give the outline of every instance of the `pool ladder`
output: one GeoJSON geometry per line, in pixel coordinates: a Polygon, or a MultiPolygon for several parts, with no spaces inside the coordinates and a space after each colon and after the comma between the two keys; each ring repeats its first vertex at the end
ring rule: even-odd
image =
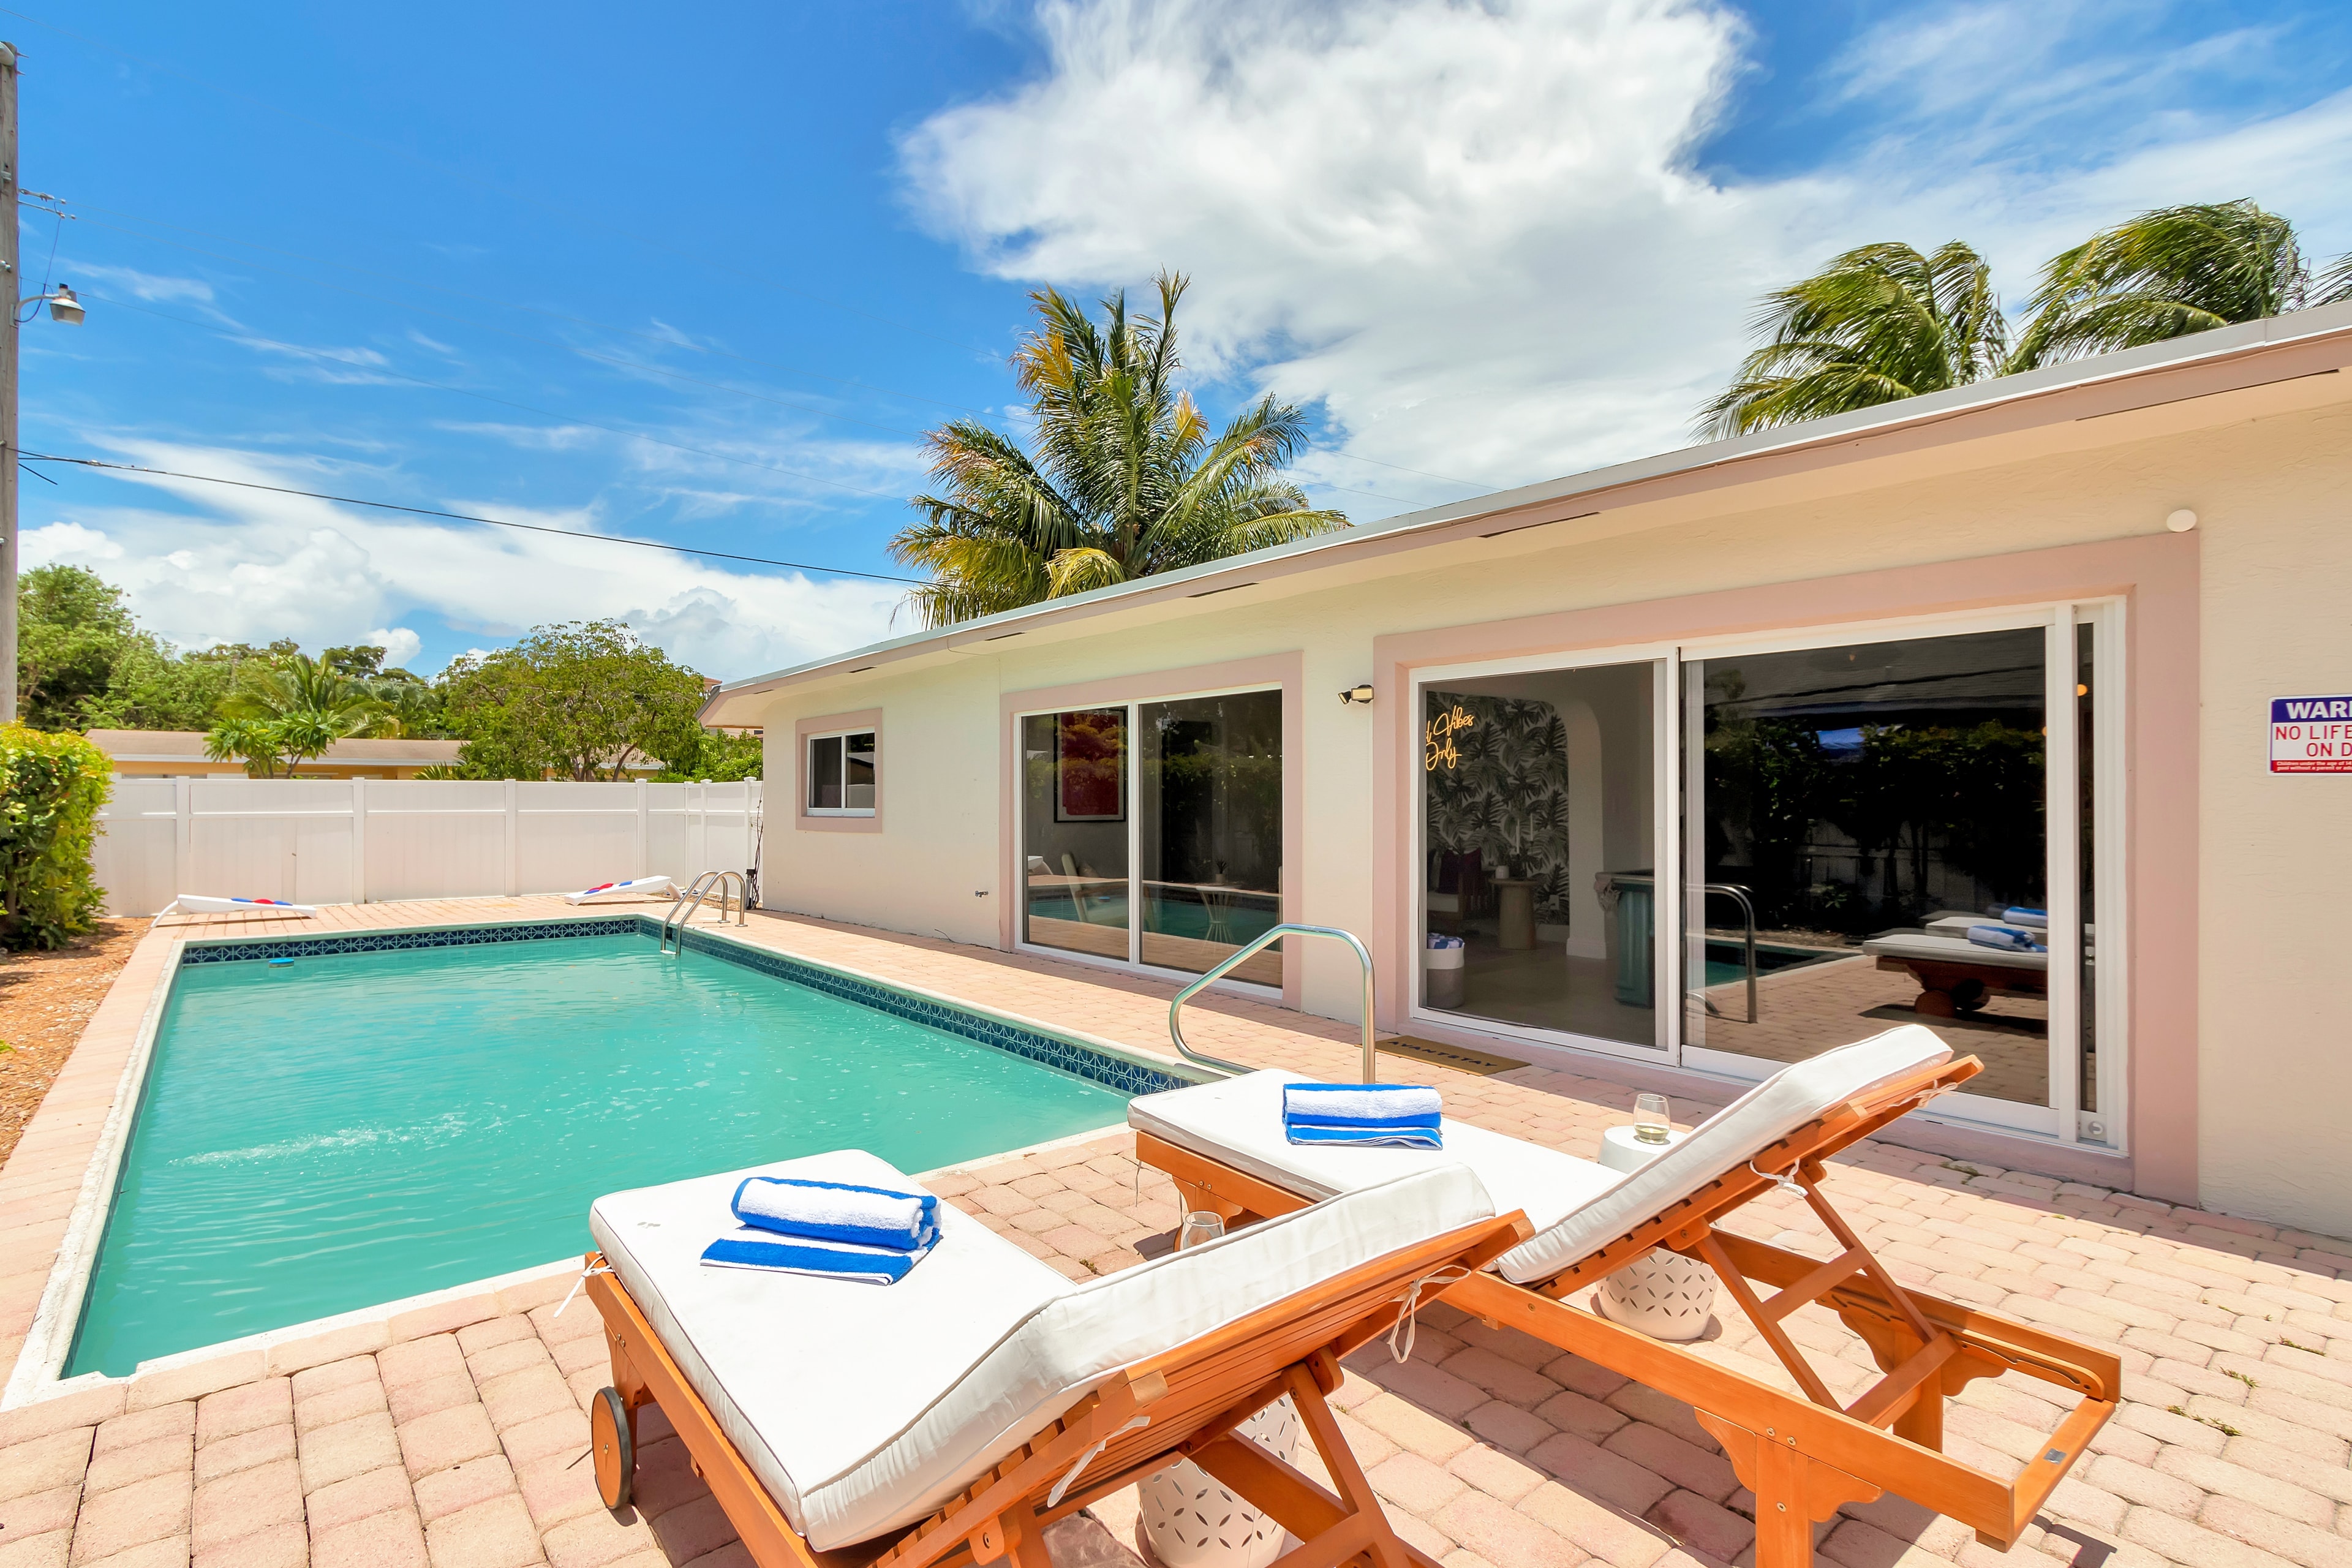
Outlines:
{"type": "Polygon", "coordinates": [[[1361,1082],[1377,1082],[1374,1003],[1373,961],[1361,941],[1344,929],[1284,922],[1272,927],[1177,992],[1169,1009],[1169,1028],[1174,1048],[1187,1059],[1238,1075],[1255,1070],[1243,1064],[1223,1060],[1192,1049],[1182,1036],[1180,1015],[1187,1001],[1258,952],[1286,936],[1314,936],[1340,941],[1353,952],[1361,967],[1361,1082]]]}
{"type": "Polygon", "coordinates": [[[731,870],[715,870],[704,872],[677,898],[663,919],[659,952],[669,953],[674,934],[677,940],[677,952],[683,953],[683,930],[715,890],[718,899],[720,925],[725,923],[730,879],[736,888],[735,901],[738,926],[748,924],[748,883],[744,873],[731,870]]]}

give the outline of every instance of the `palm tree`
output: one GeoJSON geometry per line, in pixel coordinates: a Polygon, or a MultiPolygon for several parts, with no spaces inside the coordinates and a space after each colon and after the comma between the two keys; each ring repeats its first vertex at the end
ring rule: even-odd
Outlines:
{"type": "Polygon", "coordinates": [[[293,776],[299,762],[323,754],[336,741],[357,735],[396,737],[401,732],[398,720],[366,682],[350,677],[331,665],[297,654],[281,663],[241,668],[237,685],[221,704],[220,718],[206,738],[206,756],[217,761],[240,760],[253,777],[293,776]]]}
{"type": "Polygon", "coordinates": [[[2050,260],[2032,302],[2035,315],[2008,368],[2013,370],[2168,340],[2224,325],[2272,317],[2304,306],[2310,278],[2291,222],[2246,199],[2176,206],[2149,211],[2107,229],[2050,260]]]}
{"type": "Polygon", "coordinates": [[[1971,383],[2001,372],[2007,327],[1991,288],[1988,264],[1969,247],[1955,239],[1925,255],[1901,243],[1873,244],[1844,253],[1815,276],[1766,296],[1753,326],[1770,332],[1770,341],[1747,356],[1733,384],[1704,407],[1698,424],[1702,435],[1722,437],[1798,423],[1971,383]]]}
{"type": "Polygon", "coordinates": [[[1307,438],[1301,411],[1266,395],[1215,434],[1174,377],[1180,368],[1174,316],[1186,279],[1165,272],[1157,279],[1160,317],[1129,317],[1123,291],[1104,300],[1104,322],[1049,287],[1031,295],[1038,324],[1013,356],[1019,384],[1031,400],[1034,457],[1012,438],[971,419],[950,423],[927,437],[940,493],[912,498],[924,520],[901,531],[889,544],[893,557],[930,575],[908,596],[927,626],[939,626],[1345,528],[1343,513],[1312,508],[1301,488],[1278,475],[1307,438]]]}

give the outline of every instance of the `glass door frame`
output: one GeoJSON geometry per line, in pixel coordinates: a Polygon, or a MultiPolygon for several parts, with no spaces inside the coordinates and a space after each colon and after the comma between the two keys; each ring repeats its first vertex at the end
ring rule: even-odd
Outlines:
{"type": "MultiPolygon", "coordinates": [[[[1677,649],[1676,665],[1713,658],[2038,627],[2044,632],[2045,894],[2050,920],[2048,1068],[2051,1104],[2032,1107],[1957,1090],[1939,1099],[1922,1116],[2119,1152],[2126,1152],[2128,1020],[2125,752],[2125,602],[2120,596],[2021,605],[2001,609],[1822,625],[1780,632],[1687,639],[1677,649]],[[2101,689],[2093,710],[2095,871],[2101,957],[2093,1003],[2100,1037],[2117,1045],[2098,1054],[2095,1117],[2080,1107],[2081,953],[2080,802],[2076,625],[2091,625],[2094,665],[2101,689]],[[2088,1135],[2095,1121],[2105,1136],[2088,1135]]],[[[1676,1064],[1719,1077],[1757,1082],[1786,1064],[1691,1045],[1684,1040],[1681,976],[1677,973],[1673,1032],[1676,1064]]],[[[1701,783],[1693,727],[1704,719],[1687,699],[1677,669],[1675,727],[1679,746],[1671,813],[1679,820],[1701,783]]],[[[1693,934],[1676,928],[1680,951],[1693,934]]],[[[1686,882],[1690,868],[1677,866],[1676,882],[1686,882]]]]}
{"type": "Polygon", "coordinates": [[[1690,895],[1682,843],[1695,750],[1685,743],[1694,713],[1685,696],[1685,664],[1708,658],[2039,627],[2044,633],[2045,850],[2051,941],[2049,1060],[2050,1105],[2032,1107],[1958,1091],[1921,1111],[1924,1118],[2117,1153],[2129,1152],[2130,973],[2127,601],[2115,595],[2025,603],[1969,611],[1824,623],[1766,633],[1747,632],[1420,666],[1404,670],[1409,718],[1397,733],[1411,750],[1405,900],[1412,971],[1403,987],[1403,1014],[1410,1023],[1697,1071],[1720,1079],[1756,1082],[1784,1064],[1685,1044],[1684,1010],[1685,911],[1690,895]],[[1661,1015],[1654,1045],[1645,1047],[1424,1006],[1419,946],[1428,928],[1425,786],[1419,761],[1428,688],[1476,678],[1644,662],[1654,664],[1653,834],[1658,868],[1654,960],[1661,1015]],[[2099,954],[2093,997],[2081,997],[2080,742],[2075,626],[2089,625],[2096,691],[2093,708],[2094,882],[2099,954]],[[2080,1036],[2084,999],[2097,1020],[2096,1113],[2080,1106],[2080,1036]]]}
{"type": "Polygon", "coordinates": [[[1673,872],[1679,852],[1680,817],[1665,807],[1664,785],[1672,778],[1676,730],[1671,706],[1679,674],[1674,644],[1649,643],[1591,648],[1414,668],[1407,683],[1410,722],[1400,728],[1415,758],[1409,806],[1410,850],[1405,863],[1412,963],[1404,989],[1405,1016],[1414,1024],[1440,1028],[1468,1029],[1541,1046],[1612,1056],[1655,1065],[1674,1066],[1679,1062],[1679,943],[1669,937],[1680,930],[1681,879],[1673,872]],[[1431,1009],[1423,1003],[1424,967],[1418,958],[1428,925],[1426,770],[1419,765],[1428,687],[1497,676],[1644,664],[1652,665],[1653,852],[1658,871],[1654,895],[1653,994],[1657,999],[1654,1043],[1647,1046],[1487,1018],[1464,1012],[1431,1009]]]}
{"type": "MultiPolygon", "coordinates": [[[[1128,909],[1128,956],[1123,960],[1032,942],[1025,936],[1027,919],[1026,866],[1028,858],[1026,802],[1017,795],[1013,804],[1013,861],[1018,901],[1013,915],[1013,947],[1016,952],[1185,984],[1199,978],[1199,972],[1178,970],[1146,963],[1141,956],[1143,911],[1140,828],[1142,816],[1137,773],[1141,707],[1208,698],[1267,693],[1285,698],[1287,690],[1281,682],[1256,681],[1154,694],[1149,697],[1018,707],[1011,710],[1008,744],[1016,762],[1013,776],[1015,791],[1026,788],[1023,730],[1027,719],[1067,712],[1121,710],[1127,715],[1123,783],[1129,805],[1126,826],[1128,909]]],[[[1212,987],[1280,1005],[1285,987],[1228,977],[1212,987]]],[[[1285,898],[1293,872],[1286,858],[1278,879],[1277,900],[1285,898]]],[[[1286,731],[1282,764],[1286,774],[1298,761],[1290,755],[1290,738],[1286,731]]],[[[1273,948],[1281,954],[1286,973],[1291,961],[1287,939],[1273,948]]]]}

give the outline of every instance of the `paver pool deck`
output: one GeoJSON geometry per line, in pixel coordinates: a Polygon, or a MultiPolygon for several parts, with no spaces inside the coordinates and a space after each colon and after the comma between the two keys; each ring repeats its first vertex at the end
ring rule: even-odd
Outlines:
{"type": "MultiPolygon", "coordinates": [[[[657,1416],[646,1429],[635,1508],[614,1516],[593,1496],[583,1404],[607,1378],[598,1318],[583,1304],[555,1314],[572,1274],[553,1273],[319,1334],[228,1352],[0,1413],[0,1568],[749,1568],[749,1557],[657,1416]]],[[[2352,1243],[1871,1142],[1835,1163],[1829,1184],[1840,1206],[1897,1273],[1938,1293],[2105,1343],[2124,1357],[2126,1403],[2014,1552],[1987,1552],[1966,1529],[1892,1497],[1847,1509],[1819,1531],[1822,1556],[1846,1568],[1940,1563],[2352,1566],[2352,1243]]],[[[1413,1360],[1398,1366],[1378,1344],[1354,1357],[1338,1403],[1349,1437],[1403,1533],[1450,1568],[1752,1563],[1751,1500],[1687,1407],[1529,1339],[1437,1308],[1426,1312],[1413,1360]]],[[[0,1365],[15,1362],[175,930],[147,935],[0,1176],[0,1365]]],[[[815,921],[756,914],[742,935],[776,950],[1160,1051],[1170,986],[1139,977],[815,921]]],[[[1136,1167],[1122,1132],[930,1174],[933,1188],[1073,1279],[1133,1265],[1179,1217],[1168,1183],[1136,1167]]],[[[1483,1079],[1388,1058],[1387,1076],[1438,1084],[1456,1117],[1590,1157],[1631,1101],[1629,1087],[1538,1067],[1483,1079]]],[[[1267,1005],[1210,998],[1187,1035],[1213,1054],[1336,1077],[1353,1068],[1351,1030],[1267,1005]]],[[[2012,1471],[2057,1418],[2037,1384],[2007,1378],[1971,1384],[1948,1418],[1948,1447],[1971,1463],[2012,1471]]],[[[558,900],[524,898],[342,907],[301,922],[220,920],[177,927],[178,934],[331,930],[582,915],[558,900]]],[[[1875,1369],[1833,1315],[1808,1307],[1788,1321],[1849,1398],[1875,1369]]],[[[1825,1257],[1833,1247],[1801,1204],[1774,1195],[1742,1210],[1740,1229],[1825,1257]]],[[[1751,1327],[1726,1300],[1702,1352],[1788,1387],[1751,1327]]],[[[1097,1509],[1116,1538],[1135,1540],[1132,1492],[1097,1509]]]]}

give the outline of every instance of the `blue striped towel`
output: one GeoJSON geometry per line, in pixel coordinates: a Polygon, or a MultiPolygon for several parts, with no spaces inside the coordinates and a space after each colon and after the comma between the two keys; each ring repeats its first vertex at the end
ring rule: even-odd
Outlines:
{"type": "Polygon", "coordinates": [[[920,1247],[938,1236],[938,1199],[934,1194],[800,1179],[754,1176],[740,1182],[730,1205],[733,1214],[744,1225],[797,1238],[907,1250],[920,1247]]]}
{"type": "Polygon", "coordinates": [[[1293,1144],[1328,1144],[1436,1149],[1442,1147],[1441,1100],[1436,1089],[1414,1085],[1293,1083],[1285,1086],[1283,1115],[1286,1140],[1293,1144]]]}
{"type": "Polygon", "coordinates": [[[746,1232],[712,1242],[699,1258],[704,1266],[798,1274],[884,1286],[898,1282],[937,1245],[938,1232],[935,1226],[923,1245],[911,1249],[844,1245],[746,1232]]]}
{"type": "Polygon", "coordinates": [[[1979,923],[1968,927],[1967,938],[1971,943],[1999,950],[2016,952],[2047,952],[2046,946],[2037,943],[2034,939],[2038,933],[2021,927],[1993,923],[1979,923]]]}

